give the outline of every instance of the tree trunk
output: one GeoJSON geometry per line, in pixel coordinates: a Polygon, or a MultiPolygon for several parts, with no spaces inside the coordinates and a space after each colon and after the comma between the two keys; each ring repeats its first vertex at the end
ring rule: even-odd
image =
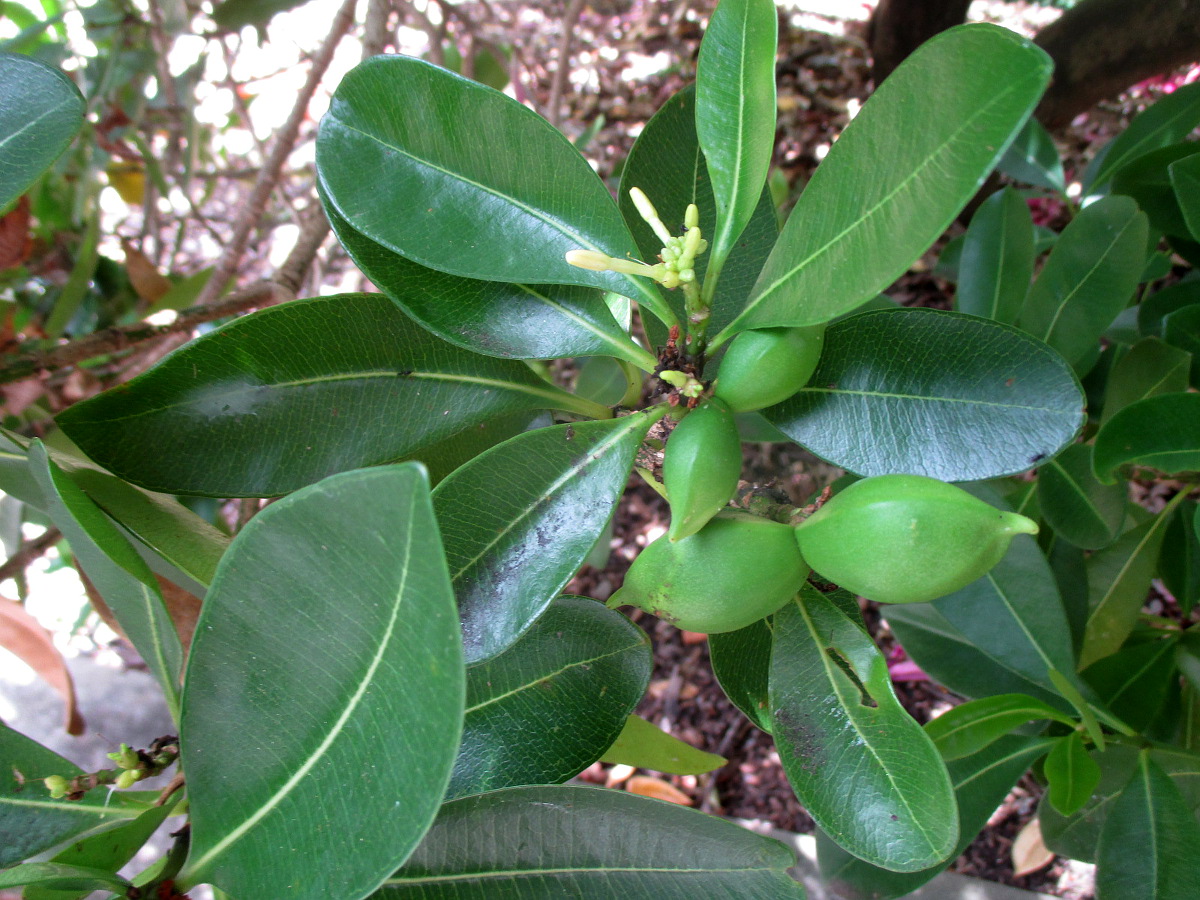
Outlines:
{"type": "Polygon", "coordinates": [[[1042,31],[1035,40],[1055,60],[1055,73],[1050,87],[1036,111],[1037,118],[1049,129],[1061,127],[1102,100],[1118,95],[1124,89],[1143,80],[1200,59],[1200,0],[1084,0],[1042,31]]]}
{"type": "Polygon", "coordinates": [[[868,39],[873,59],[873,77],[877,86],[917,47],[941,31],[964,22],[971,0],[880,0],[869,23],[868,39]]]}

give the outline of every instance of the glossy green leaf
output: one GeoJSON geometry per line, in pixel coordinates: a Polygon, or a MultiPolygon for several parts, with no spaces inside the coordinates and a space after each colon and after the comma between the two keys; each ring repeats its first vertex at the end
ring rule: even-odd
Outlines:
{"type": "Polygon", "coordinates": [[[70,889],[88,891],[114,891],[122,897],[131,886],[127,880],[102,869],[46,862],[42,863],[26,863],[0,872],[0,889],[32,885],[65,890],[70,889]]]}
{"type": "Polygon", "coordinates": [[[955,707],[925,725],[925,732],[934,742],[943,758],[948,761],[964,758],[977,753],[1017,728],[1031,721],[1045,719],[1072,725],[1074,720],[1049,704],[1025,694],[1003,694],[970,701],[955,707]]]}
{"type": "Polygon", "coordinates": [[[1036,119],[1031,116],[997,165],[998,170],[1018,181],[1062,193],[1066,187],[1063,166],[1056,146],[1052,137],[1036,119]]]}
{"type": "Polygon", "coordinates": [[[0,723],[0,831],[6,838],[0,845],[0,867],[10,866],[77,835],[108,822],[127,821],[136,817],[142,810],[129,802],[122,791],[110,796],[106,790],[91,791],[80,800],[52,799],[42,781],[47,776],[58,775],[69,779],[83,773],[77,766],[28,737],[0,723]]]}
{"type": "Polygon", "coordinates": [[[443,339],[468,350],[490,356],[517,359],[546,359],[573,356],[611,355],[653,369],[653,357],[637,346],[618,324],[597,289],[563,285],[531,285],[486,281],[442,273],[411,261],[351,228],[331,203],[324,204],[335,235],[364,274],[410,316],[443,339]]]}
{"type": "Polygon", "coordinates": [[[179,687],[183,661],[183,650],[155,577],[119,529],[49,457],[45,447],[38,440],[29,449],[29,464],[47,502],[46,512],[69,542],[76,560],[110,608],[126,634],[162,687],[173,718],[179,719],[179,687]]]}
{"type": "Polygon", "coordinates": [[[1064,539],[1081,548],[1091,550],[1106,546],[1116,540],[1124,520],[1128,497],[1128,486],[1121,480],[1107,486],[1097,480],[1092,465],[1093,448],[1088,444],[1074,444],[1039,467],[1037,483],[1039,508],[1047,523],[1064,539]]]}
{"type": "MultiPolygon", "coordinates": [[[[1101,780],[1084,808],[1071,817],[1061,816],[1044,797],[1039,809],[1039,816],[1046,845],[1056,853],[1087,862],[1095,862],[1097,844],[1103,827],[1117,798],[1129,783],[1138,762],[1138,749],[1127,745],[1111,744],[1103,753],[1091,753],[1101,770],[1101,780]]],[[[1176,786],[1184,795],[1193,814],[1200,808],[1200,756],[1175,750],[1156,749],[1151,751],[1152,759],[1169,774],[1176,786]]]]}
{"type": "Polygon", "coordinates": [[[1200,534],[1192,527],[1200,508],[1194,501],[1184,501],[1174,514],[1167,527],[1159,563],[1159,574],[1164,584],[1185,612],[1190,612],[1200,600],[1200,534]]]}
{"type": "Polygon", "coordinates": [[[1200,154],[1195,154],[1187,158],[1173,163],[1168,168],[1170,181],[1175,193],[1177,203],[1192,239],[1200,242],[1200,154]]]}
{"type": "Polygon", "coordinates": [[[1187,388],[1190,361],[1187,353],[1171,346],[1154,337],[1147,337],[1137,343],[1117,361],[1107,380],[1101,422],[1102,428],[1118,412],[1139,401],[1159,394],[1184,392],[1187,388]]]}
{"type": "Polygon", "coordinates": [[[608,406],[616,406],[625,395],[630,386],[626,373],[617,360],[609,357],[589,357],[579,362],[574,388],[577,394],[608,406]]]}
{"type": "Polygon", "coordinates": [[[189,659],[181,725],[182,767],[187,773],[192,828],[190,857],[179,879],[187,885],[208,880],[233,896],[317,898],[365,896],[405,859],[432,822],[448,781],[461,733],[464,690],[461,638],[423,467],[410,463],[340,474],[299,491],[262,510],[233,540],[206,598],[189,659]]]}
{"type": "Polygon", "coordinates": [[[1182,142],[1144,154],[1117,171],[1112,180],[1111,191],[1131,197],[1146,214],[1152,227],[1165,235],[1190,239],[1191,234],[1178,200],[1174,185],[1170,177],[1169,168],[1194,156],[1200,162],[1200,142],[1182,142]]]}
{"type": "Polygon", "coordinates": [[[466,706],[462,740],[445,799],[451,799],[495,789],[566,781],[600,758],[621,733],[627,718],[646,690],[652,663],[647,635],[620,614],[591,599],[569,597],[558,599],[512,647],[492,660],[468,669],[466,706]]]}
{"type": "Polygon", "coordinates": [[[1200,469],[1200,393],[1169,393],[1150,397],[1125,407],[1104,425],[1096,436],[1093,463],[1097,477],[1103,482],[1115,481],[1115,470],[1124,465],[1147,466],[1169,474],[1200,469]]]}
{"type": "MultiPolygon", "coordinates": [[[[717,225],[716,201],[696,129],[696,101],[694,88],[688,87],[676,93],[655,113],[636,140],[622,169],[619,205],[644,260],[653,262],[662,249],[662,242],[638,214],[628,194],[632,186],[645,190],[668,228],[680,228],[687,205],[694,202],[699,209],[702,234],[712,237],[717,225]]],[[[707,333],[711,335],[730,322],[742,307],[779,233],[776,213],[768,191],[764,188],[754,214],[725,262],[712,303],[707,333]]],[[[667,338],[666,327],[648,318],[644,322],[651,342],[661,346],[667,338]]],[[[665,298],[681,319],[685,315],[680,291],[668,291],[665,298]]],[[[709,252],[699,255],[695,272],[702,283],[707,271],[709,252]]]]}
{"type": "Polygon", "coordinates": [[[885,619],[911,659],[939,683],[966,697],[984,697],[1008,693],[1021,693],[1033,696],[1064,711],[1072,707],[1053,691],[1019,675],[990,656],[952,624],[931,604],[890,605],[885,612],[885,619]]]}
{"type": "Polygon", "coordinates": [[[223,31],[236,31],[248,25],[264,26],[277,14],[299,7],[309,0],[222,0],[214,9],[212,16],[214,21],[223,31]]]}
{"type": "MultiPolygon", "coordinates": [[[[932,602],[933,606],[970,641],[999,664],[1048,690],[1058,692],[1049,672],[1055,670],[1065,675],[1076,670],[1069,628],[1053,572],[1034,539],[1027,535],[1018,535],[1012,542],[1006,557],[984,576],[961,590],[932,602]]],[[[1006,508],[998,496],[983,486],[970,486],[970,491],[998,508],[1006,508]]]]}
{"type": "Polygon", "coordinates": [[[800,197],[741,315],[715,339],[719,342],[746,328],[807,325],[825,322],[864,303],[898,277],[942,232],[987,176],[1023,124],[1050,79],[1050,59],[1030,42],[998,26],[976,24],[953,28],[939,34],[908,57],[876,91],[839,138],[800,197]]]}
{"type": "Polygon", "coordinates": [[[1081,673],[1083,678],[1094,690],[1105,706],[1132,728],[1140,730],[1147,728],[1164,706],[1171,683],[1177,680],[1176,659],[1177,635],[1155,635],[1152,639],[1130,640],[1120,650],[1093,663],[1081,673]]]}
{"type": "Polygon", "coordinates": [[[22,195],[67,147],[82,126],[85,102],[76,85],[61,71],[29,57],[0,52],[0,212],[22,195]]]}
{"type": "Polygon", "coordinates": [[[1101,187],[1119,170],[1132,161],[1146,153],[1182,140],[1200,123],[1200,83],[1183,86],[1158,101],[1135,117],[1126,129],[1102,150],[1102,157],[1092,172],[1088,172],[1084,187],[1086,193],[1101,187]]]}
{"type": "Polygon", "coordinates": [[[804,900],[804,889],[786,874],[796,859],[786,846],[730,823],[686,808],[622,792],[583,786],[545,786],[508,789],[445,804],[426,838],[406,864],[373,897],[379,900],[551,900],[566,897],[594,900],[621,897],[654,897],[663,900],[693,900],[698,894],[711,897],[734,896],[746,900],[804,900]]]}
{"type": "Polygon", "coordinates": [[[1085,805],[1100,781],[1101,769],[1088,753],[1081,734],[1077,731],[1059,739],[1051,749],[1044,763],[1044,771],[1048,784],[1047,793],[1049,801],[1058,812],[1066,817],[1072,815],[1085,805]]]}
{"type": "Polygon", "coordinates": [[[1167,343],[1190,354],[1191,355],[1190,382],[1193,386],[1200,385],[1200,304],[1193,304],[1169,314],[1163,319],[1164,337],[1167,343]]]}
{"type": "MultiPolygon", "coordinates": [[[[541,380],[522,363],[472,354],[446,344],[407,318],[391,301],[381,295],[353,294],[298,301],[269,308],[236,320],[188,344],[133,381],[71,407],[59,416],[59,424],[84,452],[118,476],[153,490],[219,496],[268,496],[287,492],[336,472],[403,459],[498,416],[528,410],[574,406],[583,402],[541,380]]],[[[592,403],[577,410],[592,415],[592,403]]]]}
{"type": "Polygon", "coordinates": [[[1116,651],[1130,634],[1146,598],[1155,569],[1168,518],[1160,515],[1126,532],[1113,544],[1093,554],[1086,562],[1089,591],[1089,615],[1079,662],[1081,669],[1116,651]]]}
{"type": "Polygon", "coordinates": [[[1196,886],[1200,881],[1200,859],[1194,851],[1200,844],[1200,826],[1170,777],[1145,750],[1140,753],[1133,778],[1115,800],[1101,832],[1097,855],[1097,900],[1187,900],[1195,895],[1196,886]]]}
{"type": "Polygon", "coordinates": [[[1076,364],[1096,345],[1100,337],[1130,300],[1144,266],[1148,229],[1146,217],[1128,197],[1109,197],[1087,206],[1071,222],[1063,232],[1034,283],[1020,316],[1020,326],[1061,353],[1069,363],[1076,364]]]}
{"type": "Polygon", "coordinates": [[[575,284],[625,292],[632,288],[625,276],[576,268],[564,261],[567,251],[585,248],[623,259],[632,249],[632,240],[605,186],[571,142],[536,113],[502,93],[412,57],[380,56],[362,62],[342,80],[322,121],[317,140],[317,170],[325,199],[352,228],[375,242],[422,265],[462,277],[527,284],[575,284]]]}
{"type": "Polygon", "coordinates": [[[530,626],[578,570],[607,524],[624,489],[641,441],[657,417],[652,411],[612,420],[562,425],[521,434],[477,457],[440,483],[433,496],[459,610],[467,663],[472,665],[504,651],[530,626]]]}
{"type": "Polygon", "coordinates": [[[1143,334],[1162,337],[1164,332],[1164,320],[1166,316],[1189,305],[1200,304],[1200,278],[1190,278],[1182,281],[1157,292],[1140,303],[1138,307],[1138,327],[1143,334]]]}
{"type": "Polygon", "coordinates": [[[936,747],[895,698],[885,659],[867,633],[814,589],[806,585],[797,599],[775,613],[770,685],[773,732],[782,765],[795,793],[822,830],[851,853],[873,864],[895,871],[918,871],[947,860],[959,837],[953,789],[936,747]]]}
{"type": "Polygon", "coordinates": [[[667,733],[639,716],[631,715],[614,743],[600,758],[603,763],[620,764],[678,775],[697,775],[718,769],[728,762],[724,757],[703,751],[667,733]]]}
{"type": "Polygon", "coordinates": [[[959,264],[956,307],[959,312],[980,316],[1007,324],[1015,323],[1028,293],[1033,273],[1034,251],[1032,218],[1025,200],[1012,188],[1007,187],[989,197],[977,210],[966,233],[959,264]]]}
{"type": "MultiPolygon", "coordinates": [[[[971,756],[951,762],[947,766],[956,796],[959,818],[959,842],[949,859],[954,859],[966,849],[1018,780],[1038,757],[1046,753],[1047,739],[1011,735],[1003,738],[971,756]]],[[[818,830],[817,851],[822,877],[831,890],[844,900],[887,900],[906,896],[944,870],[949,862],[912,873],[898,873],[872,866],[848,853],[818,830]]]]}
{"type": "Polygon", "coordinates": [[[1058,354],[1013,327],[954,313],[919,308],[858,314],[827,328],[821,362],[806,388],[763,414],[789,437],[829,461],[860,475],[901,473],[925,475],[947,481],[976,480],[1024,471],[1070,442],[1083,423],[1083,396],[1073,373],[1058,354]]]}
{"type": "Polygon", "coordinates": [[[777,38],[777,10],[772,0],[723,0],[712,14],[700,47],[696,73],[696,130],[711,181],[717,208],[717,225],[709,240],[709,278],[716,278],[731,249],[751,219],[762,196],[775,142],[776,116],[775,61],[777,38]]]}
{"type": "MultiPolygon", "coordinates": [[[[152,807],[131,821],[111,823],[73,842],[53,857],[49,862],[64,865],[88,867],[115,874],[134,857],[137,852],[172,812],[173,804],[152,807]]],[[[63,890],[41,885],[27,887],[22,900],[81,900],[90,893],[89,889],[63,890]]]]}
{"type": "Polygon", "coordinates": [[[769,696],[769,685],[772,632],[770,620],[765,619],[737,631],[709,635],[708,642],[711,665],[715,676],[726,695],[753,723],[766,732],[772,732],[769,696]]]}

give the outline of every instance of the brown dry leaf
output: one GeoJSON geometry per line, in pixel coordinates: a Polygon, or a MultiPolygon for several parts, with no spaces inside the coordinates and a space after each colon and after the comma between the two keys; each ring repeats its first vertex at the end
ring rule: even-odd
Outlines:
{"type": "Polygon", "coordinates": [[[685,806],[692,806],[692,801],[690,797],[664,780],[650,776],[632,776],[626,783],[626,790],[632,793],[685,806]]]}
{"type": "Polygon", "coordinates": [[[1014,841],[1011,850],[1011,859],[1016,877],[1023,877],[1044,868],[1053,861],[1055,854],[1046,847],[1043,840],[1039,819],[1034,818],[1021,829],[1014,841]]]}
{"type": "Polygon", "coordinates": [[[30,206],[28,195],[22,195],[13,209],[7,214],[0,218],[0,271],[18,266],[27,259],[32,249],[32,238],[30,234],[30,206]]]}
{"type": "Polygon", "coordinates": [[[139,249],[126,239],[122,238],[121,243],[125,256],[127,272],[131,283],[138,296],[149,305],[153,305],[172,289],[172,284],[139,249]]]}
{"type": "Polygon", "coordinates": [[[39,676],[62,696],[66,705],[66,717],[65,728],[69,734],[78,735],[84,733],[85,723],[76,706],[76,698],[71,676],[61,655],[54,645],[50,634],[18,602],[0,596],[0,644],[27,664],[39,676]]]}

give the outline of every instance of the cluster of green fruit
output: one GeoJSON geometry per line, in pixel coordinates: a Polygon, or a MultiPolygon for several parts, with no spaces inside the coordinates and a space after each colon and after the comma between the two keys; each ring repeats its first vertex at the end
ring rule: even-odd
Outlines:
{"type": "Polygon", "coordinates": [[[726,508],[736,490],[741,468],[741,447],[733,413],[761,409],[786,399],[805,385],[815,370],[821,351],[822,328],[781,328],[742,332],[731,344],[719,368],[713,395],[686,414],[667,441],[662,476],[672,515],[668,533],[648,546],[635,560],[622,587],[609,604],[637,606],[689,631],[716,633],[739,629],[775,612],[796,594],[811,570],[849,590],[881,603],[926,602],[956,591],[982,576],[1003,557],[1014,535],[1037,533],[1036,523],[1018,514],[998,510],[954,485],[918,475],[881,475],[852,483],[796,526],[726,508]]]}

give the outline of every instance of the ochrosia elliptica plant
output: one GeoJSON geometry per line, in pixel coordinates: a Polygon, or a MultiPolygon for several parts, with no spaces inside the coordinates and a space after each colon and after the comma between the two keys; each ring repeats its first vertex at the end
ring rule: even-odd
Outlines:
{"type": "MultiPolygon", "coordinates": [[[[1147,267],[1148,232],[1133,200],[1111,197],[1079,212],[1030,289],[1035,231],[1011,190],[984,204],[945,270],[959,277],[959,312],[899,308],[878,294],[942,233],[996,165],[1026,180],[1045,157],[1045,137],[1026,122],[1049,78],[1049,60],[1028,41],[988,24],[952,29],[926,44],[881,85],[820,166],[781,231],[765,185],[775,130],[775,7],[767,0],[722,0],[703,40],[696,80],[647,123],[624,167],[617,201],[565,136],[509,97],[413,58],[381,57],[364,62],[341,83],[318,135],[318,190],[339,241],[381,292],[299,300],[236,320],[178,350],[141,377],[64,411],[46,444],[12,434],[4,489],[48,513],[162,685],[180,727],[177,747],[191,832],[137,886],[213,884],[237,899],[559,895],[801,897],[782,846],[707,816],[618,792],[562,785],[597,759],[698,773],[720,765],[631,715],[646,687],[651,663],[645,635],[614,608],[560,593],[602,538],[633,470],[667,495],[671,530],[641,553],[610,605],[635,605],[710,636],[712,664],[728,696],[774,739],[791,785],[820,827],[826,877],[860,896],[899,896],[946,867],[1016,780],[1040,757],[1059,816],[1102,807],[1079,774],[1096,755],[1117,803],[1190,836],[1196,826],[1164,760],[1119,707],[1131,684],[1112,660],[1168,645],[1157,634],[1130,646],[1153,560],[1129,581],[1127,563],[1183,513],[1182,491],[1161,516],[1132,512],[1104,486],[1123,465],[1163,463],[1159,443],[1125,441],[1144,427],[1143,404],[1172,403],[1171,471],[1195,467],[1193,393],[1149,377],[1140,343],[1104,371],[1132,370],[1117,411],[1090,443],[1080,382],[1147,267]],[[803,509],[751,492],[737,498],[739,439],[795,441],[852,474],[803,509]],[[901,708],[851,590],[881,602],[905,645],[933,674],[977,700],[923,729],[901,708]],[[170,496],[278,497],[229,543],[170,496]],[[153,572],[205,596],[194,642],[182,647],[153,572]],[[1093,282],[1070,245],[1091,246],[1120,272],[1093,282]],[[1097,596],[1076,602],[1067,573],[1093,565],[1097,596]],[[574,358],[579,378],[567,390],[544,360],[574,358]]],[[[5,865],[114,826],[67,761],[7,731],[2,747],[22,781],[4,785],[5,865]]],[[[7,869],[0,884],[104,884],[132,896],[115,871],[62,858],[7,869]]],[[[1067,832],[1104,860],[1116,885],[1137,880],[1118,828],[1093,818],[1067,832]]],[[[102,808],[130,829],[164,813],[132,790],[102,808]]],[[[1109,184],[1149,143],[1136,137],[1105,156],[1109,184]]],[[[1163,304],[1153,327],[1188,334],[1178,306],[1163,304]]],[[[1144,130],[1160,141],[1187,119],[1175,112],[1144,130]]],[[[134,755],[127,784],[156,769],[134,755]]],[[[1168,647],[1192,646],[1180,629],[1168,647]]]]}

